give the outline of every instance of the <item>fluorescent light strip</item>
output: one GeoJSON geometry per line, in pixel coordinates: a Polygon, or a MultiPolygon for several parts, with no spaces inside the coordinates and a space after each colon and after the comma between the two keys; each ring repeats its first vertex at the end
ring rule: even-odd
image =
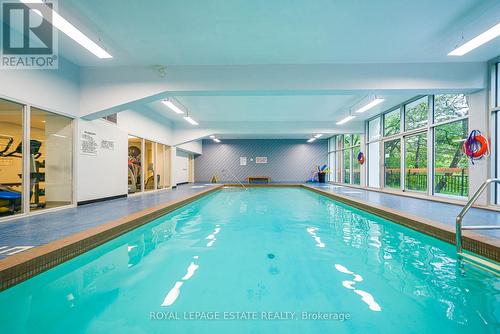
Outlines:
{"type": "MultiPolygon", "coordinates": [[[[56,12],[57,11],[52,10],[52,20],[51,24],[76,42],[99,58],[101,59],[105,59],[114,58],[109,53],[98,45],[78,29],[73,25],[56,12]]],[[[25,4],[29,7],[30,4],[43,4],[43,1],[39,0],[19,0],[25,4]]],[[[34,10],[37,14],[41,15],[41,12],[34,10]]]]}
{"type": "Polygon", "coordinates": [[[199,125],[199,123],[195,121],[195,120],[188,116],[184,116],[186,117],[183,117],[186,121],[193,125],[199,125]]]}
{"type": "Polygon", "coordinates": [[[183,114],[184,112],[173,103],[169,100],[163,100],[162,103],[167,106],[167,107],[173,111],[178,114],[183,114]]]}
{"type": "Polygon", "coordinates": [[[309,143],[310,143],[316,140],[316,138],[314,137],[311,138],[306,141],[309,143]]]}
{"type": "Polygon", "coordinates": [[[209,138],[214,139],[215,137],[215,135],[210,135],[209,138]]]}
{"type": "Polygon", "coordinates": [[[317,134],[313,136],[315,137],[313,138],[319,138],[323,136],[323,134],[317,134]]]}
{"type": "Polygon", "coordinates": [[[482,45],[494,39],[500,35],[500,23],[496,24],[496,25],[484,32],[450,52],[447,56],[462,56],[482,45]]]}
{"type": "Polygon", "coordinates": [[[365,112],[370,109],[379,104],[383,102],[385,100],[382,98],[376,98],[370,102],[362,107],[355,111],[357,113],[361,113],[365,112]]]}
{"type": "Polygon", "coordinates": [[[350,121],[356,117],[354,116],[350,115],[341,120],[336,123],[338,125],[342,125],[350,121]]]}
{"type": "Polygon", "coordinates": [[[221,141],[219,139],[215,138],[213,138],[213,141],[217,143],[220,143],[221,141]]]}

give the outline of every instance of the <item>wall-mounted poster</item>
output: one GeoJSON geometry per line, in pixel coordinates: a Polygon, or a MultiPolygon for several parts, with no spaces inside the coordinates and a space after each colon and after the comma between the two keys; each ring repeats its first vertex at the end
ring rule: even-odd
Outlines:
{"type": "Polygon", "coordinates": [[[247,164],[247,157],[240,157],[240,166],[246,166],[247,164]]]}
{"type": "Polygon", "coordinates": [[[106,140],[101,140],[101,149],[114,150],[114,141],[106,140]]]}
{"type": "Polygon", "coordinates": [[[255,159],[255,163],[260,164],[266,164],[267,162],[267,157],[256,157],[255,159]]]}
{"type": "Polygon", "coordinates": [[[98,145],[97,134],[93,132],[87,131],[82,131],[81,134],[81,154],[90,155],[97,155],[98,147],[98,145]]]}

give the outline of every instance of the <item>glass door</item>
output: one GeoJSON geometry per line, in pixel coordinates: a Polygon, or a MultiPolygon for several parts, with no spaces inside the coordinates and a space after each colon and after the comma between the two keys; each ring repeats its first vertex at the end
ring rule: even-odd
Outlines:
{"type": "Polygon", "coordinates": [[[18,214],[23,212],[22,197],[23,188],[22,183],[23,159],[23,106],[15,103],[0,99],[0,217],[18,214]]]}

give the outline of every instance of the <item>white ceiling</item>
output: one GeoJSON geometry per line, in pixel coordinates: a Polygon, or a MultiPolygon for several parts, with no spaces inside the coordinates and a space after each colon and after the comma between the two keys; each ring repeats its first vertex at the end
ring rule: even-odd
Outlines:
{"type": "Polygon", "coordinates": [[[78,65],[114,66],[119,65],[199,65],[347,63],[485,61],[498,55],[500,48],[500,37],[463,57],[446,57],[447,53],[460,43],[462,34],[466,40],[471,38],[497,23],[500,17],[500,0],[426,0],[412,1],[390,0],[379,1],[367,0],[312,0],[308,1],[270,0],[214,0],[210,1],[188,0],[151,0],[147,1],[99,0],[59,1],[59,8],[63,15],[95,40],[102,39],[102,43],[115,58],[108,60],[100,60],[63,36],[60,45],[63,55],[78,65]]]}

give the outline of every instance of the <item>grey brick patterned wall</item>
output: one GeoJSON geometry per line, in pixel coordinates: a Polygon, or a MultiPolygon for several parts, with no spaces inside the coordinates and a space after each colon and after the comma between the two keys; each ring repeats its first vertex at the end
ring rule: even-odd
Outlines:
{"type": "Polygon", "coordinates": [[[304,182],[310,178],[316,165],[327,163],[327,140],[317,140],[312,143],[306,143],[306,140],[287,140],[283,139],[267,140],[253,139],[255,140],[223,140],[219,144],[209,140],[203,140],[203,154],[195,158],[194,165],[195,182],[209,182],[215,173],[220,182],[234,182],[233,174],[241,181],[246,181],[248,176],[270,176],[272,182],[304,182]],[[267,157],[267,164],[255,164],[255,157],[267,157]],[[247,166],[240,166],[240,157],[247,157],[247,166]]]}

